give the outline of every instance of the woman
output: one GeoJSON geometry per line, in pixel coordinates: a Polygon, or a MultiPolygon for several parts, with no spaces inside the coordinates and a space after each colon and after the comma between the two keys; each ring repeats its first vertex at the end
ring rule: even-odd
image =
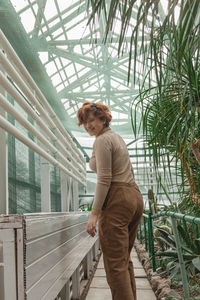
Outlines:
{"type": "Polygon", "coordinates": [[[135,182],[131,163],[126,145],[122,138],[110,129],[109,124],[112,118],[107,106],[101,103],[97,103],[85,102],[79,110],[77,114],[79,126],[83,124],[86,131],[92,136],[96,137],[93,147],[93,151],[90,163],[90,168],[97,173],[97,182],[94,201],[90,217],[87,226],[87,232],[93,237],[95,236],[97,220],[99,224],[99,234],[107,280],[111,290],[113,300],[136,300],[136,290],[134,274],[132,262],[130,258],[130,253],[132,249],[136,235],[137,228],[143,212],[143,202],[141,194],[135,182]]]}

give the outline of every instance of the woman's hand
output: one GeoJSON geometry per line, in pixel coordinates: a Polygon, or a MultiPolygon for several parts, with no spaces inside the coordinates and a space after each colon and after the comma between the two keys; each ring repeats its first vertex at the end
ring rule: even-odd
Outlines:
{"type": "Polygon", "coordinates": [[[89,234],[93,237],[95,236],[96,230],[96,226],[99,214],[100,214],[100,211],[92,210],[90,217],[88,221],[87,227],[86,229],[89,234]]]}

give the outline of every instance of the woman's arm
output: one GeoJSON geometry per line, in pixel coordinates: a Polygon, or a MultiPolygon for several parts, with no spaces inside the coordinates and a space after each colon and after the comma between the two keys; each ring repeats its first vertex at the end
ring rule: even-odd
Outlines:
{"type": "Polygon", "coordinates": [[[95,192],[95,196],[93,205],[93,209],[99,211],[102,207],[109,189],[112,177],[112,149],[110,140],[106,137],[101,136],[96,139],[94,146],[95,156],[96,160],[97,178],[97,183],[95,192]]]}
{"type": "Polygon", "coordinates": [[[94,144],[94,149],[96,161],[97,173],[97,183],[95,193],[95,197],[90,217],[87,227],[87,232],[92,236],[94,236],[96,231],[96,224],[104,202],[110,186],[112,175],[112,152],[111,143],[107,138],[103,138],[103,136],[99,136],[96,140],[94,144]]]}

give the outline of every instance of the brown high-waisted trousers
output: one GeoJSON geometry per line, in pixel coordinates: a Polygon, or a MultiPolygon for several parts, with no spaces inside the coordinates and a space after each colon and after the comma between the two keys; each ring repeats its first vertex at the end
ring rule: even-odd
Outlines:
{"type": "Polygon", "coordinates": [[[143,212],[143,202],[141,194],[136,183],[126,183],[117,182],[112,183],[105,201],[102,210],[99,220],[99,234],[107,280],[111,290],[113,300],[136,300],[136,287],[133,266],[130,255],[136,236],[137,228],[143,212]]]}

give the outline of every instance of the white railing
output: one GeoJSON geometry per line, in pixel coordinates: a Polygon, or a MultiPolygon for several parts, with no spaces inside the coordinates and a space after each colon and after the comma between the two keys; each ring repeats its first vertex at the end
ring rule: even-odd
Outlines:
{"type": "Polygon", "coordinates": [[[86,175],[85,160],[82,154],[59,120],[49,104],[24,66],[4,35],[0,30],[0,48],[2,49],[0,52],[0,61],[1,67],[6,74],[0,71],[0,85],[20,106],[34,121],[37,125],[37,128],[27,121],[17,109],[17,108],[9,103],[4,95],[0,94],[0,106],[31,133],[41,142],[42,146],[39,145],[21,133],[17,128],[7,121],[4,116],[0,116],[0,126],[4,129],[43,157],[49,162],[80,183],[86,186],[86,175]],[[23,97],[16,88],[11,83],[8,76],[18,88],[23,95],[23,97]],[[55,155],[57,159],[55,159],[50,153],[55,155]]]}

